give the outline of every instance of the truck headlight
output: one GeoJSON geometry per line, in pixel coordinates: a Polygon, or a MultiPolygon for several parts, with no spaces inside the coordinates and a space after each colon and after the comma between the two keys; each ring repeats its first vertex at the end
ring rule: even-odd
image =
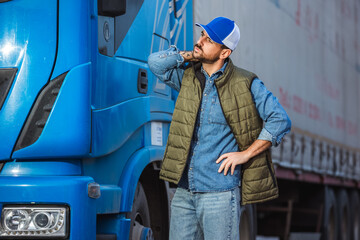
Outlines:
{"type": "Polygon", "coordinates": [[[25,207],[13,206],[7,206],[2,209],[0,229],[0,238],[4,238],[13,237],[20,238],[33,236],[38,238],[46,237],[44,238],[54,237],[58,238],[67,236],[67,228],[69,214],[67,207],[39,206],[29,206],[25,207]]]}

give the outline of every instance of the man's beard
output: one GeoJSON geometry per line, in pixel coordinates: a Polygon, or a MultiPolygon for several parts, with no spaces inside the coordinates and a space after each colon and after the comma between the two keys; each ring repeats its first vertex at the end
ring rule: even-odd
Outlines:
{"type": "Polygon", "coordinates": [[[202,47],[197,44],[194,45],[193,54],[194,58],[198,60],[198,61],[202,63],[211,64],[219,60],[219,56],[215,56],[212,58],[206,58],[200,53],[203,53],[202,47]],[[201,52],[197,53],[195,53],[195,51],[194,50],[196,46],[201,52]],[[194,54],[199,54],[199,56],[194,56],[196,55],[194,54]]]}

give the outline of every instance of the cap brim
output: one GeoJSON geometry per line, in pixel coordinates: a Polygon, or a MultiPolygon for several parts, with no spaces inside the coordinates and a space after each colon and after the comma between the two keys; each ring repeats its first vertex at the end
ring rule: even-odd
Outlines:
{"type": "Polygon", "coordinates": [[[195,23],[195,25],[200,27],[203,28],[204,32],[205,30],[206,32],[211,39],[212,40],[217,43],[222,44],[223,44],[223,43],[219,37],[208,27],[205,25],[197,23],[195,23]]]}

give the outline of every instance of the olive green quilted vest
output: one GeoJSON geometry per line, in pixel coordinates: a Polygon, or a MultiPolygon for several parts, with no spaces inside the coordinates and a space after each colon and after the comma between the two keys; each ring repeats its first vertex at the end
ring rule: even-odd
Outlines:
{"type": "MultiPolygon", "coordinates": [[[[202,65],[198,63],[185,70],[179,95],[176,103],[171,125],[163,162],[160,174],[161,179],[177,184],[182,176],[187,160],[196,120],[198,110],[200,105],[202,93],[205,83],[205,79],[200,70],[202,65]]],[[[252,80],[256,77],[256,75],[243,69],[235,67],[230,59],[224,73],[224,74],[215,81],[222,109],[225,117],[235,137],[239,147],[239,152],[247,149],[257,138],[262,130],[263,124],[262,120],[259,116],[252,98],[250,88],[252,80]]],[[[267,150],[262,153],[249,160],[247,163],[242,166],[242,204],[257,203],[273,199],[278,197],[278,189],[270,154],[270,150],[267,150]]]]}

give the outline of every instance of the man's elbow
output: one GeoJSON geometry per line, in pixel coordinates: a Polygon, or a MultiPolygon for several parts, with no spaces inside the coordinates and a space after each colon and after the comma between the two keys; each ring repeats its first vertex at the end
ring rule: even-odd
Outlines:
{"type": "Polygon", "coordinates": [[[151,54],[148,57],[148,62],[147,60],[149,68],[154,74],[157,74],[158,67],[157,66],[156,58],[158,58],[157,54],[155,53],[151,54]]]}
{"type": "Polygon", "coordinates": [[[287,132],[290,132],[292,127],[292,123],[288,115],[286,117],[287,127],[286,125],[287,132]]]}

